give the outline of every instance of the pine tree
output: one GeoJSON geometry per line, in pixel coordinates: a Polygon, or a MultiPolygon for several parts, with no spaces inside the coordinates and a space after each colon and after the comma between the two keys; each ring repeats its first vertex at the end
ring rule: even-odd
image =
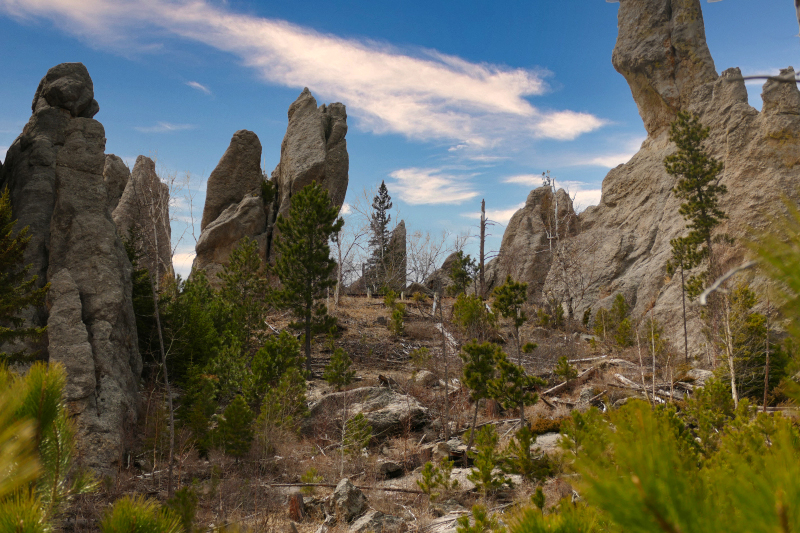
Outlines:
{"type": "Polygon", "coordinates": [[[291,309],[297,320],[289,325],[293,328],[303,331],[307,372],[311,372],[311,336],[316,333],[329,331],[335,323],[335,318],[329,316],[325,305],[320,301],[327,289],[333,287],[337,281],[333,275],[336,265],[330,255],[329,242],[331,235],[340,231],[344,223],[338,216],[338,208],[331,205],[327,191],[314,181],[294,195],[287,219],[279,215],[276,225],[279,231],[279,236],[275,245],[278,256],[274,267],[283,287],[275,295],[283,307],[291,309]]]}
{"type": "Polygon", "coordinates": [[[237,461],[248,453],[251,447],[253,436],[253,421],[254,417],[252,412],[242,396],[237,396],[226,408],[223,413],[223,419],[220,421],[218,429],[220,436],[222,445],[226,454],[235,457],[237,461]]]}
{"type": "Polygon", "coordinates": [[[253,239],[245,237],[238,243],[231,253],[227,264],[223,266],[223,270],[218,276],[223,283],[220,289],[220,297],[227,310],[229,331],[239,339],[248,354],[252,354],[260,343],[260,333],[264,330],[263,319],[268,308],[269,294],[269,286],[265,275],[264,266],[258,251],[258,243],[253,239]]]}
{"type": "Polygon", "coordinates": [[[372,234],[368,243],[372,253],[369,264],[375,273],[378,287],[382,287],[386,282],[386,273],[388,257],[390,253],[389,246],[390,237],[389,224],[392,216],[387,213],[392,207],[392,202],[384,181],[382,181],[377,194],[374,198],[372,204],[373,212],[371,216],[370,227],[372,234]]]}
{"type": "Polygon", "coordinates": [[[453,284],[447,289],[453,296],[457,296],[465,292],[470,283],[475,277],[478,272],[478,268],[476,262],[468,254],[464,255],[463,251],[459,250],[451,266],[450,272],[448,274],[453,284]]]}
{"type": "Polygon", "coordinates": [[[686,311],[686,285],[685,272],[697,265],[698,258],[696,257],[693,249],[685,237],[670,240],[671,250],[671,258],[666,267],[667,272],[670,276],[674,274],[677,269],[680,273],[681,277],[682,305],[682,317],[683,323],[685,360],[687,363],[689,359],[688,350],[688,337],[686,311]]]}
{"type": "Polygon", "coordinates": [[[300,344],[294,336],[283,330],[279,335],[269,337],[261,348],[256,352],[251,363],[251,368],[253,375],[253,396],[260,399],[272,387],[276,386],[283,375],[292,368],[302,372],[303,362],[300,352],[300,344]]]}
{"type": "Polygon", "coordinates": [[[538,400],[538,395],[533,390],[536,386],[545,385],[545,381],[535,376],[528,376],[521,365],[517,365],[510,361],[504,352],[500,351],[496,355],[495,363],[498,371],[496,377],[491,380],[489,388],[491,397],[495,399],[505,408],[518,408],[520,413],[520,421],[522,426],[526,425],[524,411],[526,406],[534,405],[538,400]]]}
{"type": "MultiPolygon", "coordinates": [[[[6,187],[0,196],[0,346],[10,343],[40,338],[47,328],[25,326],[24,320],[17,315],[25,308],[42,304],[49,286],[37,287],[38,276],[33,276],[27,279],[31,265],[22,266],[24,254],[30,238],[27,226],[15,234],[16,221],[12,216],[12,211],[9,191],[6,187]]],[[[23,349],[10,354],[0,351],[0,362],[6,360],[17,361],[35,356],[37,354],[25,354],[23,349]]]]}
{"type": "Polygon", "coordinates": [[[505,485],[511,486],[511,480],[502,475],[498,468],[502,464],[503,457],[497,450],[499,438],[494,425],[486,425],[477,430],[469,430],[475,433],[476,451],[473,455],[474,461],[474,467],[467,476],[485,496],[495,492],[505,485]]]}
{"type": "MultiPolygon", "coordinates": [[[[490,384],[495,375],[495,362],[502,352],[498,345],[487,342],[480,345],[476,340],[462,346],[462,351],[459,355],[464,363],[463,370],[463,382],[470,389],[472,400],[476,403],[471,427],[475,428],[480,401],[491,397],[490,392],[490,384]]],[[[473,443],[474,432],[471,432],[467,447],[468,453],[473,443]]]]}
{"type": "Polygon", "coordinates": [[[701,125],[698,116],[680,111],[677,118],[671,125],[669,139],[677,145],[677,152],[665,158],[664,163],[667,174],[679,178],[672,192],[683,201],[678,212],[689,222],[687,227],[690,231],[685,238],[685,245],[688,250],[687,257],[709,262],[707,271],[691,278],[688,283],[687,292],[691,298],[696,297],[702,290],[703,281],[707,276],[716,274],[712,247],[712,233],[726,216],[719,206],[719,197],[727,192],[726,186],[719,184],[723,163],[713,158],[703,147],[703,141],[709,137],[709,129],[701,125]]]}
{"type": "Polygon", "coordinates": [[[343,387],[349,385],[355,377],[356,371],[351,369],[352,361],[345,351],[341,348],[336,348],[329,363],[324,370],[323,379],[338,391],[343,387]]]}
{"type": "Polygon", "coordinates": [[[523,283],[515,282],[509,274],[504,284],[494,289],[494,293],[495,300],[492,306],[496,312],[505,318],[511,319],[515,334],[515,338],[518,358],[518,365],[522,364],[520,337],[519,328],[527,321],[527,317],[522,308],[526,300],[527,294],[527,283],[523,283]]]}

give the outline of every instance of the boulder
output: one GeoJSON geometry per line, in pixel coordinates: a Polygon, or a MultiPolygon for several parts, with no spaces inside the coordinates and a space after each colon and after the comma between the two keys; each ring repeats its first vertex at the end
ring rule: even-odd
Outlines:
{"type": "Polygon", "coordinates": [[[351,525],[349,529],[349,533],[372,533],[376,532],[391,533],[402,533],[407,531],[407,527],[403,519],[399,517],[385,514],[376,510],[370,510],[351,525]]]}
{"type": "Polygon", "coordinates": [[[432,388],[439,385],[439,379],[430,371],[426,370],[422,370],[417,372],[414,376],[414,383],[422,386],[426,388],[432,388]]]}
{"type": "Polygon", "coordinates": [[[386,479],[393,479],[398,478],[403,476],[404,472],[403,467],[399,464],[391,461],[381,462],[379,469],[381,475],[386,479]]]}
{"type": "Polygon", "coordinates": [[[344,395],[346,394],[348,416],[352,417],[360,413],[364,414],[372,429],[373,439],[382,440],[405,431],[417,431],[429,421],[428,410],[412,397],[384,387],[364,387],[343,392],[329,394],[310,404],[310,416],[304,421],[303,430],[305,434],[312,434],[319,424],[326,423],[333,419],[339,419],[339,428],[344,395]]]}
{"type": "Polygon", "coordinates": [[[339,523],[347,523],[351,522],[357,517],[362,515],[367,510],[367,501],[362,491],[354,486],[348,478],[343,478],[337,485],[334,491],[332,499],[332,504],[335,517],[339,523]]]}
{"type": "Polygon", "coordinates": [[[79,463],[106,474],[117,472],[113,464],[123,456],[125,435],[133,432],[138,410],[138,386],[142,365],[138,350],[135,318],[131,298],[131,266],[110,214],[105,179],[105,132],[102,125],[91,118],[99,108],[93,97],[93,85],[85,67],[78,63],[68,63],[51,68],[40,84],[33,102],[33,114],[20,136],[11,144],[0,177],[0,186],[11,190],[12,211],[20,227],[29,226],[31,238],[24,259],[40,286],[50,281],[53,288],[45,306],[29,309],[21,315],[29,325],[50,327],[43,342],[29,344],[29,349],[39,349],[43,359],[52,357],[64,363],[68,376],[65,394],[79,435],[76,444],[79,463]]]}
{"type": "Polygon", "coordinates": [[[256,134],[247,130],[238,130],[233,136],[228,148],[209,177],[207,184],[206,198],[201,223],[201,231],[218,218],[223,211],[233,204],[237,204],[247,195],[254,192],[259,192],[263,178],[260,164],[262,151],[262,146],[256,134]]]}
{"type": "Polygon", "coordinates": [[[424,282],[424,286],[430,291],[441,295],[452,283],[450,276],[453,263],[457,258],[457,252],[452,252],[444,261],[441,267],[433,272],[424,282]]]}
{"type": "MultiPolygon", "coordinates": [[[[137,159],[118,204],[111,215],[122,239],[134,239],[134,244],[140,259],[139,267],[147,269],[153,277],[157,289],[174,276],[172,263],[171,232],[169,209],[170,194],[168,185],[162,182],[156,173],[155,161],[141,154],[137,159]]],[[[108,158],[105,167],[108,168],[108,158]]]]}
{"type": "Polygon", "coordinates": [[[109,208],[112,213],[116,208],[128,182],[131,173],[128,167],[121,158],[113,154],[106,154],[103,176],[108,196],[108,204],[109,208]]]}

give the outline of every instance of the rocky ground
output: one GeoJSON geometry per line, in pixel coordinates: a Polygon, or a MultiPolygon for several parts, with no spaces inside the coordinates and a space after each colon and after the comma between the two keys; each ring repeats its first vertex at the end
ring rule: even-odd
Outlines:
{"type": "MultiPolygon", "coordinates": [[[[465,464],[463,434],[469,427],[474,406],[460,380],[461,362],[456,352],[463,339],[456,327],[444,321],[449,338],[445,358],[442,354],[443,336],[431,314],[430,302],[408,304],[404,335],[394,337],[385,326],[388,312],[381,300],[345,296],[336,310],[343,333],[334,343],[350,353],[357,373],[354,383],[339,393],[317,376],[307,384],[311,417],[304,421],[300,435],[282,434],[273,454],[265,454],[256,443],[250,454],[239,462],[213,451],[208,461],[199,458],[186,431],[177,432],[175,487],[189,486],[200,496],[196,522],[204,527],[237,524],[259,531],[403,531],[454,532],[455,520],[483,499],[466,476],[470,470],[465,464]],[[337,433],[341,423],[341,404],[346,394],[349,416],[362,411],[372,425],[374,437],[367,453],[360,457],[342,456],[337,433]],[[458,488],[431,502],[416,483],[425,462],[446,457],[456,462],[452,477],[459,480],[458,488]],[[319,487],[299,487],[313,467],[319,487]],[[428,347],[430,360],[413,360],[413,350],[428,347]],[[445,373],[449,379],[445,405],[445,373]],[[445,423],[449,423],[449,439],[445,439],[445,423]]],[[[524,367],[548,381],[540,392],[542,399],[525,413],[539,434],[535,446],[550,457],[557,472],[563,471],[558,444],[560,421],[574,409],[583,411],[594,405],[602,410],[631,396],[641,396],[641,382],[652,392],[653,378],[652,361],[640,367],[636,348],[623,350],[574,327],[556,330],[526,325],[522,332],[523,342],[534,341],[540,346],[524,359],[524,367]],[[565,355],[579,371],[578,377],[565,385],[552,373],[558,358],[565,355]]],[[[104,482],[101,492],[80,499],[70,512],[64,530],[89,531],[105,505],[124,494],[137,493],[166,500],[166,427],[158,422],[159,389],[153,386],[143,392],[144,413],[124,468],[104,482]]],[[[656,360],[655,394],[668,402],[671,391],[677,401],[706,372],[695,369],[690,377],[682,367],[656,360]]],[[[477,425],[496,424],[502,449],[518,426],[518,414],[491,407],[480,409],[477,425]]],[[[516,503],[528,504],[536,486],[516,476],[513,490],[503,491],[484,503],[500,512],[516,503]]],[[[574,493],[567,473],[540,480],[549,506],[574,493]]],[[[330,347],[318,342],[314,355],[314,371],[320,374],[330,355],[330,347]]],[[[277,330],[287,327],[289,316],[274,315],[268,324],[277,330]]],[[[499,328],[499,339],[509,338],[510,330],[499,328]]],[[[445,319],[453,302],[445,299],[445,319]]]]}

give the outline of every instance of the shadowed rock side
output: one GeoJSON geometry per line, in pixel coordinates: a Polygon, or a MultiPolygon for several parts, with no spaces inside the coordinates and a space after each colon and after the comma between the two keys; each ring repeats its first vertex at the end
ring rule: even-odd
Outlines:
{"type": "Polygon", "coordinates": [[[349,165],[345,137],[347,130],[345,105],[338,103],[318,107],[311,93],[306,88],[288,110],[289,125],[281,147],[281,161],[271,175],[276,192],[275,197],[268,204],[262,200],[261,187],[263,176],[260,166],[261,144],[253,132],[242,130],[235,133],[229,147],[208,180],[208,192],[202,220],[202,232],[196,246],[196,257],[192,268],[204,270],[213,286],[219,284],[217,276],[222,270],[231,252],[242,238],[247,237],[257,240],[262,258],[272,262],[271,246],[275,222],[279,214],[288,215],[292,195],[315,180],[327,189],[334,205],[341,207],[347,190],[349,165]]]}
{"type": "Polygon", "coordinates": [[[223,211],[230,206],[239,202],[248,194],[260,190],[260,185],[263,178],[260,165],[262,150],[261,144],[255,133],[247,130],[239,130],[234,135],[228,148],[211,174],[208,179],[206,199],[201,224],[201,231],[220,216],[223,211]]]}
{"type": "MultiPolygon", "coordinates": [[[[157,289],[174,276],[171,258],[171,230],[169,214],[169,187],[157,177],[154,160],[140,154],[137,159],[118,204],[112,215],[119,234],[124,239],[135,238],[136,247],[140,258],[140,267],[146,268],[154,277],[157,289]]],[[[107,156],[105,168],[109,166],[107,156]]]]}
{"type": "Polygon", "coordinates": [[[30,226],[31,239],[24,258],[42,285],[50,280],[53,284],[45,306],[26,313],[25,318],[32,324],[50,327],[41,348],[43,357],[61,361],[67,370],[66,400],[77,424],[79,457],[83,464],[100,471],[113,472],[112,464],[123,454],[123,435],[131,430],[136,419],[138,382],[142,367],[137,345],[136,327],[131,298],[131,267],[110,215],[107,189],[103,177],[105,162],[105,134],[102,124],[90,118],[100,109],[93,97],[92,81],[85,67],[79,63],[66,63],[50,69],[40,84],[32,105],[33,115],[9,150],[0,175],[0,187],[8,186],[11,192],[13,214],[19,220],[18,227],[30,226]]]}
{"type": "Polygon", "coordinates": [[[117,206],[122,196],[131,174],[130,170],[121,158],[113,154],[106,154],[103,176],[108,195],[108,205],[111,212],[113,213],[117,206]]]}
{"type": "MultiPolygon", "coordinates": [[[[718,229],[741,240],[749,227],[764,228],[769,218],[782,209],[781,197],[795,197],[800,183],[800,93],[795,85],[770,81],[764,85],[762,112],[748,106],[747,93],[739,69],[730,69],[717,76],[705,40],[699,0],[623,0],[619,9],[619,35],[613,57],[615,67],[627,78],[649,136],[632,160],[611,170],[603,181],[601,202],[579,215],[581,234],[562,243],[567,255],[577,258],[569,284],[558,268],[549,268],[542,291],[534,297],[552,293],[572,299],[578,317],[587,306],[608,308],[614,295],[621,292],[632,306],[635,318],[651,309],[681,352],[683,346],[680,278],[667,279],[664,267],[671,255],[670,240],[686,234],[686,223],[678,211],[680,200],[671,192],[677,180],[664,172],[663,159],[675,150],[668,138],[668,126],[679,109],[696,113],[711,132],[705,147],[726,165],[720,182],[729,188],[720,205],[730,218],[718,229]]],[[[724,269],[743,259],[744,250],[740,240],[720,257],[724,269]]],[[[702,342],[698,320],[690,320],[690,347],[699,349],[702,342]]]]}

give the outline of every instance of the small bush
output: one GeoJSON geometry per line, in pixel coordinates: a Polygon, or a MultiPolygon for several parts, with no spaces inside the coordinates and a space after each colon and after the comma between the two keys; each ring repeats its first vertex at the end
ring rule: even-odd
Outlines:
{"type": "Polygon", "coordinates": [[[198,494],[190,487],[186,486],[175,492],[172,498],[168,500],[166,506],[171,510],[179,517],[183,533],[194,533],[194,522],[196,514],[198,502],[198,494]]]}
{"type": "Polygon", "coordinates": [[[525,479],[532,480],[541,479],[552,475],[553,471],[553,466],[545,454],[538,457],[533,455],[531,448],[535,442],[535,436],[528,427],[524,426],[517,431],[514,437],[509,444],[506,453],[509,454],[506,460],[506,467],[509,472],[521,475],[525,479]]]}
{"type": "Polygon", "coordinates": [[[359,413],[348,420],[345,425],[345,434],[343,440],[345,453],[352,456],[360,456],[363,450],[367,448],[372,438],[372,428],[363,413],[359,413]]]}
{"type": "Polygon", "coordinates": [[[568,417],[560,417],[554,419],[542,418],[538,418],[532,422],[530,427],[532,435],[536,436],[548,433],[559,432],[562,424],[568,417]]]}
{"type": "Polygon", "coordinates": [[[392,334],[399,337],[403,335],[404,329],[405,304],[397,304],[392,312],[388,323],[388,327],[392,334]]]}
{"type": "Polygon", "coordinates": [[[472,507],[473,524],[470,524],[470,515],[460,516],[457,520],[456,533],[503,533],[507,530],[498,520],[495,515],[489,515],[487,510],[483,505],[477,504],[472,507]]]}
{"type": "Polygon", "coordinates": [[[424,493],[433,501],[439,498],[443,492],[448,492],[456,489],[459,483],[458,480],[450,480],[454,465],[453,461],[446,459],[442,459],[438,467],[429,461],[425,464],[421,472],[421,479],[417,480],[417,484],[424,493]]]}
{"type": "Polygon", "coordinates": [[[103,533],[180,533],[182,529],[180,518],[168,510],[160,507],[155,501],[146,499],[142,497],[132,497],[126,496],[116,502],[106,513],[100,524],[99,530],[103,533]]]}
{"type": "MultiPolygon", "coordinates": [[[[319,476],[317,469],[311,466],[302,476],[301,474],[300,481],[303,483],[321,483],[324,479],[320,474],[319,476]]],[[[310,486],[306,486],[301,488],[301,492],[308,496],[314,495],[316,487],[310,486]]]]}
{"type": "Polygon", "coordinates": [[[472,453],[474,460],[474,466],[472,470],[467,476],[485,496],[490,493],[494,493],[505,485],[511,486],[511,480],[502,475],[497,469],[502,463],[504,458],[497,450],[499,438],[494,425],[485,425],[475,433],[475,445],[476,451],[472,453]]]}
{"type": "Polygon", "coordinates": [[[555,374],[560,377],[564,380],[568,382],[578,376],[578,370],[572,365],[568,361],[566,356],[560,357],[554,370],[555,374]]]}

